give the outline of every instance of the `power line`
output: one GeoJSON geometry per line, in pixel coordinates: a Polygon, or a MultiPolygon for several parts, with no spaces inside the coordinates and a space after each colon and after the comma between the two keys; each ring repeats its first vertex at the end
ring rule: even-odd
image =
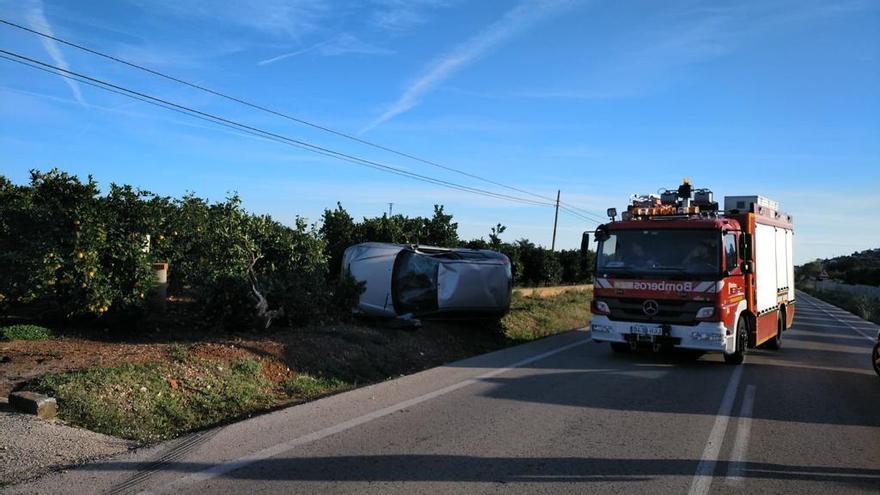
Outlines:
{"type": "MultiPolygon", "coordinates": [[[[548,201],[553,202],[553,198],[534,193],[524,189],[508,185],[430,160],[408,153],[401,151],[340,131],[260,105],[179,78],[99,51],[1,18],[0,23],[49,39],[86,52],[154,75],[243,105],[317,129],[378,149],[413,160],[495,185],[501,187],[548,201]]],[[[569,208],[571,213],[581,213],[604,222],[604,218],[582,208],[563,202],[559,203],[569,208]]]]}
{"type": "MultiPolygon", "coordinates": [[[[24,61],[16,59],[0,54],[0,58],[17,63],[58,76],[66,78],[112,93],[127,97],[182,114],[188,116],[193,117],[224,127],[231,129],[234,133],[253,136],[257,138],[289,145],[307,151],[376,169],[380,171],[388,171],[383,169],[359,162],[355,160],[349,160],[332,154],[319,151],[268,135],[240,128],[223,122],[185,111],[180,109],[108,87],[102,86],[94,82],[59,72],[24,61]]],[[[564,207],[560,207],[562,211],[580,220],[596,223],[593,219],[588,218],[564,207]]],[[[443,184],[439,184],[432,179],[425,180],[405,175],[404,176],[425,182],[467,192],[473,191],[443,184]]]]}
{"type": "MultiPolygon", "coordinates": [[[[49,64],[12,52],[0,49],[1,58],[86,84],[110,92],[131,98],[219,125],[234,129],[235,131],[286,144],[315,153],[417,180],[458,190],[500,199],[541,206],[550,206],[550,204],[475,188],[419,174],[315,145],[231,120],[133,90],[73,71],[49,64]]],[[[593,221],[574,212],[568,212],[584,220],[593,221]]]]}

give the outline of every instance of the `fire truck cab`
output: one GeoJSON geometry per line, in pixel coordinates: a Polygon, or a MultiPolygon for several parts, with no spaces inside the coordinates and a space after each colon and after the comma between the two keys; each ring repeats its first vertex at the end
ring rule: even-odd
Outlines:
{"type": "Polygon", "coordinates": [[[708,189],[694,190],[687,178],[680,187],[661,194],[635,197],[620,220],[616,220],[616,210],[609,209],[610,222],[596,229],[597,250],[590,330],[594,341],[609,342],[615,351],[623,352],[647,346],[658,352],[662,347],[722,352],[727,363],[741,364],[747,349],[762,345],[776,349],[781,347],[783,332],[792,326],[795,310],[794,277],[792,255],[793,233],[792,217],[779,211],[777,203],[760,196],[727,196],[722,211],[708,189]]]}

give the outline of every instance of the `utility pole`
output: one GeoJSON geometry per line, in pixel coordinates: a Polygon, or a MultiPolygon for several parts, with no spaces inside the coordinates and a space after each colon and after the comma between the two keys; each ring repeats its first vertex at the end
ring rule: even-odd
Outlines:
{"type": "Polygon", "coordinates": [[[388,204],[389,206],[389,211],[388,216],[389,214],[389,218],[392,216],[393,212],[393,202],[389,202],[388,204]]]}
{"type": "Polygon", "coordinates": [[[551,251],[555,251],[555,245],[556,235],[558,220],[558,216],[560,200],[560,195],[561,191],[558,189],[555,207],[555,213],[553,231],[551,249],[551,251]]]}

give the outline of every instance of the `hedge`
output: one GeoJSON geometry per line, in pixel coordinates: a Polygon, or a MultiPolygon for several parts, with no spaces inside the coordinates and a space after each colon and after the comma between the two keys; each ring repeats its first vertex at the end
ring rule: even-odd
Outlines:
{"type": "Polygon", "coordinates": [[[239,197],[234,195],[220,202],[210,202],[191,194],[178,198],[164,197],[126,185],[112,184],[105,195],[90,175],[85,181],[55,168],[47,172],[32,171],[29,185],[17,185],[0,175],[0,309],[0,313],[39,319],[106,318],[107,313],[140,317],[155,279],[150,263],[169,262],[169,293],[194,300],[193,323],[231,328],[266,327],[275,322],[302,325],[346,316],[361,290],[350,277],[339,277],[341,255],[349,245],[367,241],[412,243],[451,247],[460,246],[498,249],[511,259],[515,285],[544,285],[588,282],[593,254],[574,250],[553,252],[524,239],[507,244],[500,240],[505,227],[499,223],[490,230],[489,240],[461,241],[452,215],[436,204],[431,218],[387,215],[356,221],[341,205],[324,211],[319,228],[298,217],[290,227],[264,215],[254,215],[242,209],[239,197]]]}

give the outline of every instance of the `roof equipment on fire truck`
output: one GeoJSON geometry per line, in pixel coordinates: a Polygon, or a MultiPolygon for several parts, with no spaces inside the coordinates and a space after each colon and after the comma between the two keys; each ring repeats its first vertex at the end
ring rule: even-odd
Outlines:
{"type": "Polygon", "coordinates": [[[661,191],[659,197],[655,195],[633,195],[624,219],[664,216],[683,215],[696,215],[702,212],[717,212],[718,204],[713,199],[713,192],[708,189],[695,189],[686,177],[677,189],[666,189],[661,191]]]}

